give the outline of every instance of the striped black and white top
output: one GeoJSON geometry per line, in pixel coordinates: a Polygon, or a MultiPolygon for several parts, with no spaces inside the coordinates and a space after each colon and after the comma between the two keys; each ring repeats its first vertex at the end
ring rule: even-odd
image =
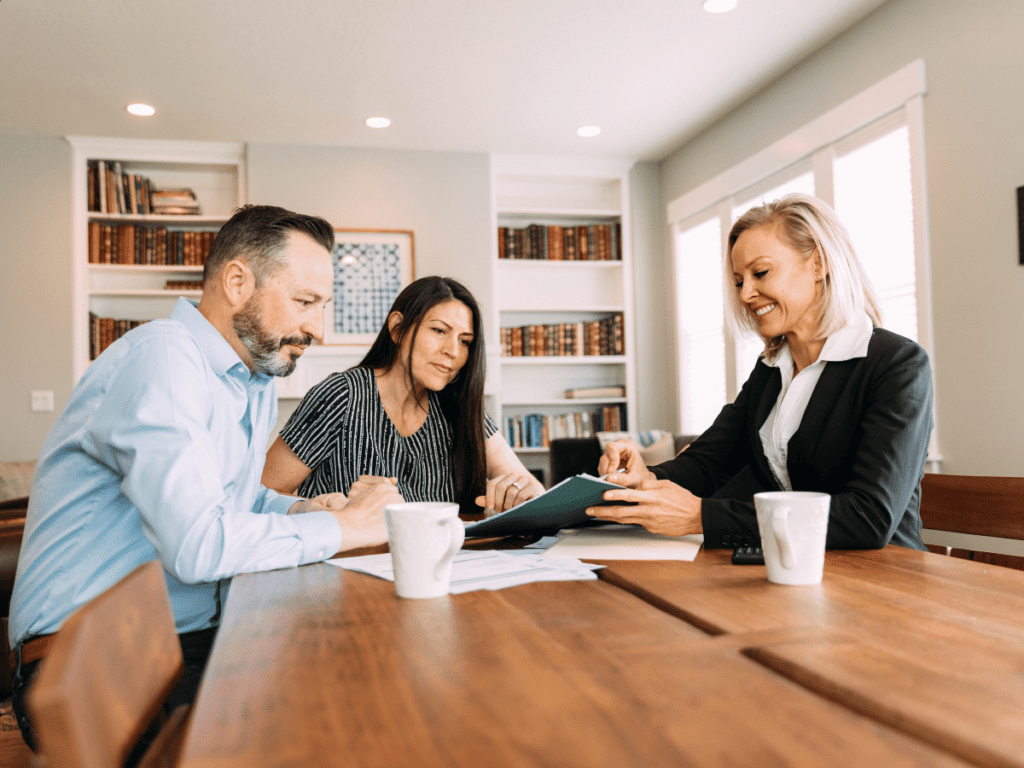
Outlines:
{"type": "MultiPolygon", "coordinates": [[[[340,491],[346,493],[361,474],[398,478],[398,490],[406,501],[455,501],[450,466],[452,431],[442,412],[436,393],[430,391],[428,416],[422,427],[412,435],[403,438],[385,412],[372,368],[356,368],[332,374],[308,392],[281,432],[282,439],[312,472],[296,492],[305,497],[340,491]]],[[[491,437],[498,429],[488,415],[484,414],[485,437],[491,437]]]]}

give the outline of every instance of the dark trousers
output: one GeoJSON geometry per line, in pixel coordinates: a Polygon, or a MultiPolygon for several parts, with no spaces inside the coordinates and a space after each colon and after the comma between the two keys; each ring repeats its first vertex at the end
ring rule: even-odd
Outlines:
{"type": "MultiPolygon", "coordinates": [[[[182,675],[177,685],[168,696],[162,708],[139,741],[126,762],[125,766],[134,766],[141,758],[156,736],[166,718],[178,705],[194,703],[217,631],[216,627],[180,634],[179,636],[184,662],[182,675]]],[[[20,664],[20,647],[16,650],[18,662],[13,672],[12,707],[24,740],[33,751],[37,751],[37,740],[25,706],[25,697],[35,678],[42,660],[20,664]]]]}

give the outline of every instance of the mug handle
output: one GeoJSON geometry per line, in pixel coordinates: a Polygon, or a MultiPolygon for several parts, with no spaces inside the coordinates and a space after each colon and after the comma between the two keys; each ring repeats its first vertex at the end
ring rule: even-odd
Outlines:
{"type": "Polygon", "coordinates": [[[465,537],[465,528],[460,518],[456,517],[446,519],[441,521],[443,525],[447,525],[452,530],[452,539],[448,550],[442,558],[435,568],[434,578],[439,580],[442,576],[442,571],[450,562],[462,547],[465,537]]]}
{"type": "Polygon", "coordinates": [[[790,540],[787,522],[790,510],[788,507],[777,507],[772,514],[772,528],[778,547],[781,564],[784,568],[793,568],[795,564],[793,552],[790,540]]]}

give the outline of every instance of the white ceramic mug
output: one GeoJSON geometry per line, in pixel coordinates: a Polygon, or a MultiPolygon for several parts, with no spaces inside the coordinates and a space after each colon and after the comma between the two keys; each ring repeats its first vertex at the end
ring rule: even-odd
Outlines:
{"type": "Polygon", "coordinates": [[[449,592],[452,561],[464,542],[464,525],[458,516],[459,507],[456,503],[438,502],[404,502],[384,506],[397,596],[408,598],[429,598],[443,596],[449,592]]]}
{"type": "Polygon", "coordinates": [[[796,585],[820,583],[822,578],[827,528],[831,497],[826,493],[791,491],[755,493],[754,499],[768,579],[774,583],[796,585]]]}

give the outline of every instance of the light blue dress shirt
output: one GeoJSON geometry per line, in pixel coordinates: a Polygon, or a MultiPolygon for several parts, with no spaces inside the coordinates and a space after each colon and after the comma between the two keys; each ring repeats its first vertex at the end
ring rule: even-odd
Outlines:
{"type": "Polygon", "coordinates": [[[11,647],[27,637],[55,632],[72,612],[120,580],[140,564],[159,557],[164,569],[178,633],[216,626],[230,577],[239,573],[290,567],[331,557],[341,547],[341,527],[328,511],[286,515],[294,500],[259,485],[269,436],[278,416],[274,377],[251,372],[228,343],[188,299],[180,299],[169,319],[148,322],[115,342],[88,368],[44,444],[35,472],[10,614],[11,647]]]}

